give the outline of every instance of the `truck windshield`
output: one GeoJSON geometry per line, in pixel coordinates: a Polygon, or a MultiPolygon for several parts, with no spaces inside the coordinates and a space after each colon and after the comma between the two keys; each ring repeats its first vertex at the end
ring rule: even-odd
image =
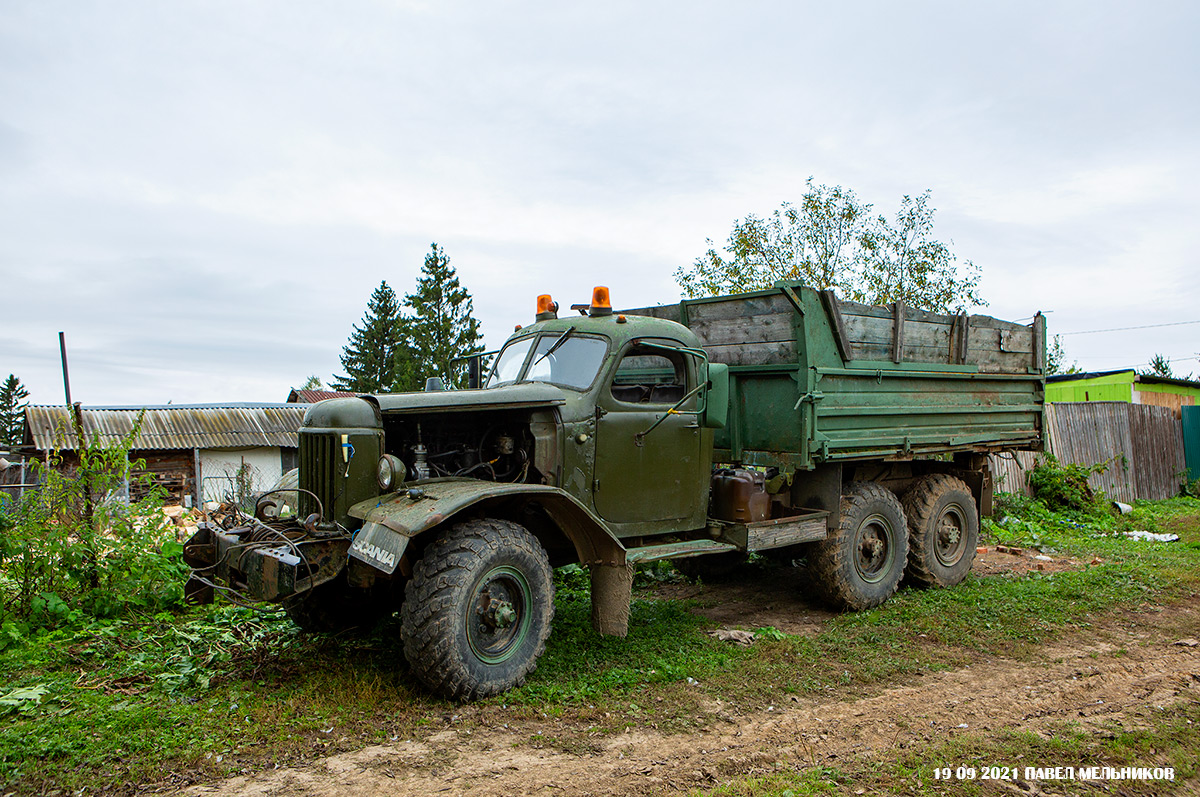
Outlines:
{"type": "Polygon", "coordinates": [[[583,390],[592,384],[607,352],[607,342],[599,338],[554,333],[537,337],[531,358],[528,351],[535,340],[531,337],[515,341],[501,351],[495,368],[486,385],[490,388],[512,383],[538,381],[583,390]]]}
{"type": "Polygon", "coordinates": [[[505,347],[500,354],[494,369],[485,387],[494,387],[516,381],[525,362],[528,351],[533,341],[531,336],[512,343],[505,347]]]}

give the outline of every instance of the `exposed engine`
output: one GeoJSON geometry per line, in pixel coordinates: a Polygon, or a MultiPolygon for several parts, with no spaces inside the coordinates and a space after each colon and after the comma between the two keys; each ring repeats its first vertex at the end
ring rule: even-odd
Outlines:
{"type": "Polygon", "coordinates": [[[523,414],[508,413],[478,413],[444,416],[435,414],[394,416],[384,420],[386,453],[395,455],[403,461],[412,479],[436,477],[466,477],[505,482],[541,482],[541,475],[533,466],[534,440],[529,430],[528,417],[523,414]]]}

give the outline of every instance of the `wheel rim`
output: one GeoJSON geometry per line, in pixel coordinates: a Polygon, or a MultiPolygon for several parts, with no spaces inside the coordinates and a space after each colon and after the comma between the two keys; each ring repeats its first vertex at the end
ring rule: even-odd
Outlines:
{"type": "Polygon", "coordinates": [[[892,524],[881,514],[872,514],[859,525],[856,541],[854,562],[857,573],[862,580],[869,583],[876,583],[882,581],[890,571],[895,555],[894,547],[891,543],[892,535],[892,524]]]}
{"type": "Polygon", "coordinates": [[[960,561],[964,553],[967,542],[967,535],[966,516],[962,507],[957,504],[949,504],[939,516],[936,523],[934,553],[938,562],[945,567],[952,567],[960,561]]]}
{"type": "Polygon", "coordinates": [[[503,663],[519,649],[527,634],[530,621],[531,591],[528,581],[520,571],[507,564],[490,569],[478,582],[471,599],[466,605],[466,619],[467,641],[473,653],[479,660],[488,664],[503,663]]]}

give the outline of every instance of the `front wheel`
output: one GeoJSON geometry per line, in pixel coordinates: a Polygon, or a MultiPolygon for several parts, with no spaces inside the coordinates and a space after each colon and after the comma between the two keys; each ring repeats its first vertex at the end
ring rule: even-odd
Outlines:
{"type": "Polygon", "coordinates": [[[849,485],[841,500],[839,526],[824,540],[815,544],[815,551],[809,562],[814,585],[828,601],[840,607],[856,610],[868,609],[882,604],[895,592],[903,575],[907,556],[907,529],[902,507],[895,495],[882,486],[869,482],[854,482],[849,485]]]}
{"type": "Polygon", "coordinates": [[[401,615],[405,655],[417,677],[432,690],[448,698],[470,700],[490,696],[522,684],[544,650],[553,617],[553,587],[548,556],[535,537],[518,524],[498,519],[478,519],[455,525],[426,547],[408,585],[401,615]]]}

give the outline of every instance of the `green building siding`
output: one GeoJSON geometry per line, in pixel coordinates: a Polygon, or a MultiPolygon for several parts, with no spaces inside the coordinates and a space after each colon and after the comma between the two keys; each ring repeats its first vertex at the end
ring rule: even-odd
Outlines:
{"type": "Polygon", "coordinates": [[[1135,389],[1140,393],[1160,393],[1193,396],[1200,405],[1200,386],[1196,387],[1175,384],[1141,381],[1135,381],[1136,373],[1131,370],[1112,374],[1106,374],[1088,378],[1084,378],[1047,383],[1045,396],[1048,403],[1060,402],[1111,401],[1132,402],[1135,389]]]}
{"type": "Polygon", "coordinates": [[[1134,371],[1119,373],[1068,381],[1046,383],[1046,402],[1120,401],[1132,402],[1134,371]]]}

